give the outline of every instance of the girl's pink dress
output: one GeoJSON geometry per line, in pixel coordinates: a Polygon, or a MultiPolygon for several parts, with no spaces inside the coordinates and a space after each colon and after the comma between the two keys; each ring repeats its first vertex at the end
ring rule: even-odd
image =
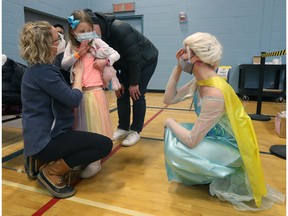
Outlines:
{"type": "Polygon", "coordinates": [[[93,82],[93,86],[100,86],[92,89],[94,90],[83,90],[83,98],[81,103],[79,107],[75,109],[75,118],[74,129],[76,130],[92,132],[98,133],[112,138],[113,130],[112,124],[109,111],[109,103],[107,99],[106,95],[102,87],[103,83],[101,75],[101,72],[93,67],[94,57],[88,54],[81,60],[84,64],[85,71],[83,75],[82,86],[89,87],[93,82]]]}
{"type": "MultiPolygon", "coordinates": [[[[79,107],[75,111],[75,118],[74,129],[77,130],[98,133],[106,136],[112,139],[113,129],[112,124],[110,116],[108,99],[104,90],[103,89],[103,85],[102,72],[94,68],[93,65],[95,57],[92,52],[88,52],[85,56],[80,59],[84,65],[84,72],[82,80],[83,92],[83,98],[81,103],[79,107]]],[[[72,66],[78,59],[74,55],[75,50],[72,50],[70,40],[66,47],[61,65],[65,70],[72,66]]],[[[99,38],[97,38],[92,41],[98,46],[102,48],[106,48],[107,52],[108,52],[107,57],[111,65],[120,58],[119,53],[110,47],[104,41],[99,38]]]]}

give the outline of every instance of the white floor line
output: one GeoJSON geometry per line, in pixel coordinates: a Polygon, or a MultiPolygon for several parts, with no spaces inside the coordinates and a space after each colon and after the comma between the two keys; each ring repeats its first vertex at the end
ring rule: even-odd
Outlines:
{"type": "MultiPolygon", "coordinates": [[[[153,216],[153,215],[140,212],[132,210],[119,207],[102,203],[89,200],[81,198],[74,196],[75,197],[71,197],[64,200],[67,200],[72,201],[78,203],[104,209],[108,209],[107,210],[134,216],[153,216]]],[[[38,193],[50,195],[46,191],[41,189],[37,189],[37,188],[21,184],[8,181],[4,180],[2,180],[2,184],[8,186],[14,187],[30,191],[38,193]]]]}
{"type": "Polygon", "coordinates": [[[9,145],[5,147],[2,147],[2,151],[3,153],[3,150],[10,149],[8,148],[13,148],[13,147],[18,145],[21,144],[22,144],[23,146],[23,141],[20,141],[14,144],[9,145]],[[22,143],[21,143],[21,142],[22,142],[22,143]]]}
{"type": "Polygon", "coordinates": [[[40,189],[33,187],[17,183],[4,180],[2,180],[2,184],[8,186],[15,187],[13,188],[18,188],[34,192],[42,194],[50,195],[49,193],[42,189],[40,189]]]}
{"type": "Polygon", "coordinates": [[[75,196],[67,199],[78,203],[79,203],[83,204],[100,208],[125,214],[129,215],[138,216],[153,216],[153,215],[140,212],[123,208],[106,204],[93,201],[76,197],[75,196]]]}
{"type": "Polygon", "coordinates": [[[22,127],[22,118],[18,118],[20,119],[17,119],[10,121],[2,123],[2,128],[3,126],[8,127],[17,128],[21,129],[22,127]]]}

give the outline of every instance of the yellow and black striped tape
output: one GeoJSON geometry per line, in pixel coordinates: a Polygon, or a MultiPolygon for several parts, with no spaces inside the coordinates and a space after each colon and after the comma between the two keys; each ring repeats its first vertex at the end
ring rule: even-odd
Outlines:
{"type": "Polygon", "coordinates": [[[278,51],[267,53],[265,53],[261,54],[261,57],[266,57],[277,56],[286,55],[286,50],[280,50],[282,51],[278,51]]]}

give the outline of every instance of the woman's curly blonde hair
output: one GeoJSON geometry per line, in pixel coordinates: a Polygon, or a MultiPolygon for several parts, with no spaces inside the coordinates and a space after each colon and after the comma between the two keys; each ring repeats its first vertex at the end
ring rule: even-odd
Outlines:
{"type": "Polygon", "coordinates": [[[45,21],[38,21],[36,22],[28,22],[24,25],[22,30],[20,34],[20,54],[23,59],[27,61],[29,65],[34,65],[38,63],[51,64],[54,62],[55,57],[52,53],[53,36],[52,33],[52,25],[45,21]]]}

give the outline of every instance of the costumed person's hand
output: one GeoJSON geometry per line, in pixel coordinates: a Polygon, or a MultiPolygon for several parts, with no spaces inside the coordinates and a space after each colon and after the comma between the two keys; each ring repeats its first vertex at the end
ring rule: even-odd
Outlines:
{"type": "Polygon", "coordinates": [[[89,45],[89,41],[87,40],[85,41],[84,41],[81,43],[79,48],[78,51],[79,56],[84,57],[82,56],[86,55],[90,47],[89,45]]]}
{"type": "Polygon", "coordinates": [[[115,91],[115,94],[117,98],[123,97],[122,96],[124,93],[125,91],[124,86],[121,82],[121,88],[120,89],[115,91]]]}
{"type": "Polygon", "coordinates": [[[139,90],[139,86],[138,84],[136,85],[130,85],[129,88],[130,97],[134,100],[138,100],[141,95],[141,94],[139,90]]]}
{"type": "Polygon", "coordinates": [[[178,63],[177,66],[179,70],[180,68],[182,72],[182,68],[180,63],[180,59],[183,54],[185,54],[186,50],[185,48],[181,48],[181,49],[177,51],[176,56],[176,58],[178,63]]]}
{"type": "Polygon", "coordinates": [[[184,55],[186,53],[186,49],[184,48],[179,49],[176,53],[177,65],[173,71],[172,73],[174,73],[174,79],[177,83],[178,82],[183,69],[182,68],[180,61],[180,60],[183,54],[184,55]]]}
{"type": "Polygon", "coordinates": [[[176,58],[178,62],[179,65],[179,63],[180,58],[184,53],[185,55],[186,49],[185,48],[182,48],[176,52],[176,58]]]}
{"type": "Polygon", "coordinates": [[[93,67],[101,71],[103,71],[104,68],[106,64],[106,59],[95,59],[93,65],[93,67]]]}
{"type": "Polygon", "coordinates": [[[164,128],[165,128],[169,127],[170,123],[173,123],[177,121],[171,118],[169,118],[165,120],[164,124],[164,128]]]}

